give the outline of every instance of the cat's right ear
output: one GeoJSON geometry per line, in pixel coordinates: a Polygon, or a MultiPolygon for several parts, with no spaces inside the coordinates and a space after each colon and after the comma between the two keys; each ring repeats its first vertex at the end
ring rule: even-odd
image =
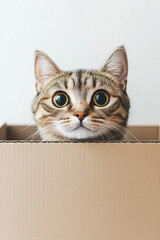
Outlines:
{"type": "Polygon", "coordinates": [[[44,88],[52,79],[55,75],[62,73],[62,72],[57,66],[49,57],[48,55],[40,51],[36,51],[35,56],[35,70],[36,86],[37,92],[39,92],[44,89],[44,88]]]}
{"type": "Polygon", "coordinates": [[[103,72],[107,72],[111,74],[116,77],[119,83],[119,86],[124,90],[126,89],[127,81],[128,69],[128,65],[127,54],[125,49],[122,45],[121,47],[116,48],[112,54],[110,56],[106,62],[100,70],[103,72]]]}

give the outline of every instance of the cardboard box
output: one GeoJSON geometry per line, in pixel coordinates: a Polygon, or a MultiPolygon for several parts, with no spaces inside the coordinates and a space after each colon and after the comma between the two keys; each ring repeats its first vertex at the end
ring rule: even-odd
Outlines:
{"type": "Polygon", "coordinates": [[[159,127],[131,127],[130,129],[136,136],[139,140],[146,140],[141,142],[109,143],[63,143],[24,141],[36,129],[33,125],[30,130],[22,131],[25,127],[9,126],[4,125],[0,130],[1,141],[0,144],[0,167],[1,171],[0,178],[0,239],[5,240],[120,240],[160,240],[160,156],[159,127]],[[3,141],[9,139],[11,141],[3,141]]]}
{"type": "MultiPolygon", "coordinates": [[[[9,125],[4,124],[0,129],[0,140],[16,140],[20,141],[23,140],[27,141],[32,140],[41,140],[39,136],[37,137],[32,136],[36,131],[37,130],[36,126],[28,126],[20,125],[22,126],[16,125],[9,125]]],[[[158,126],[129,126],[128,129],[130,133],[130,140],[135,140],[134,136],[140,141],[155,141],[160,140],[160,127],[158,126]]]]}

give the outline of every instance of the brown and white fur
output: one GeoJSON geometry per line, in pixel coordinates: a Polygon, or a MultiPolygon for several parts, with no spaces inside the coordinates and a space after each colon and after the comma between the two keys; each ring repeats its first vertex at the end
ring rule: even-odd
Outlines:
{"type": "Polygon", "coordinates": [[[65,140],[69,141],[78,140],[121,140],[125,135],[125,131],[128,118],[130,103],[126,91],[128,68],[127,55],[124,47],[118,47],[111,55],[106,62],[103,67],[98,70],[86,70],[64,71],[60,70],[52,60],[43,52],[37,51],[35,55],[35,71],[37,95],[34,99],[32,108],[38,128],[38,132],[43,140],[50,141],[60,141],[65,140]],[[94,93],[99,89],[107,92],[110,99],[106,106],[99,107],[92,104],[92,98],[94,93]],[[52,98],[57,91],[62,91],[66,93],[70,99],[68,104],[63,108],[57,108],[53,103],[52,98]],[[85,113],[83,121],[77,117],[77,113],[81,112],[85,113]]]}

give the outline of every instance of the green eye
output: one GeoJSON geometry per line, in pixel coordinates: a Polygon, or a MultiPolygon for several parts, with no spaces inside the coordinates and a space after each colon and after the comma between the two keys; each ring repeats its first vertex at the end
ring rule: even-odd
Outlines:
{"type": "Polygon", "coordinates": [[[101,90],[97,91],[93,96],[93,103],[97,106],[102,107],[108,104],[109,100],[109,96],[105,91],[101,90]]]}
{"type": "Polygon", "coordinates": [[[69,99],[66,93],[62,92],[57,92],[53,97],[52,102],[53,100],[53,104],[57,107],[61,108],[65,107],[68,103],[69,99]]]}

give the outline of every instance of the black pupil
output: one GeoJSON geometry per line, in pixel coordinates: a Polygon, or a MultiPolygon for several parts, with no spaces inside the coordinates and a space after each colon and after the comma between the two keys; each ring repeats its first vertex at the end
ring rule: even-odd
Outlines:
{"type": "Polygon", "coordinates": [[[104,105],[107,101],[107,97],[105,93],[101,92],[99,93],[97,93],[95,97],[96,103],[99,105],[104,105]]]}
{"type": "Polygon", "coordinates": [[[61,106],[65,105],[67,100],[66,96],[62,93],[63,94],[59,94],[55,97],[55,101],[57,105],[61,106]]]}

